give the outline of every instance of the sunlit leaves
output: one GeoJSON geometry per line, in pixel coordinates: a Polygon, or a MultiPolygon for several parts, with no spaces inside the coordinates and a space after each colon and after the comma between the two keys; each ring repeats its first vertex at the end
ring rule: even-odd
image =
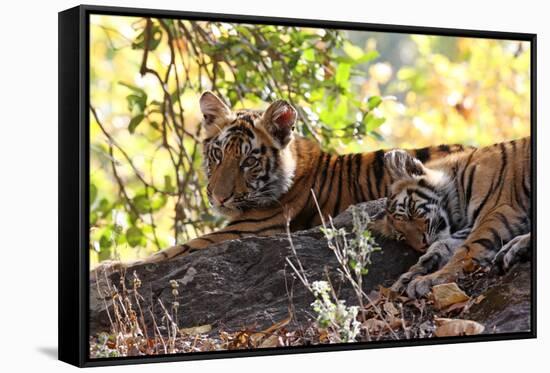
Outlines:
{"type": "MultiPolygon", "coordinates": [[[[367,51],[347,41],[343,43],[342,48],[346,55],[350,60],[356,64],[368,63],[379,57],[379,53],[375,50],[367,51]]],[[[341,59],[345,61],[345,59],[341,59]]]]}
{"type": "MultiPolygon", "coordinates": [[[[181,241],[223,224],[224,220],[208,211],[204,175],[200,173],[201,157],[195,138],[188,134],[196,130],[197,118],[193,116],[197,108],[189,104],[201,90],[213,88],[235,107],[262,107],[276,99],[288,99],[298,108],[301,115],[297,128],[303,135],[321,139],[323,148],[332,149],[366,135],[368,127],[362,121],[380,102],[366,104],[354,80],[359,74],[358,65],[368,63],[377,57],[376,52],[363,50],[347,41],[344,33],[336,30],[322,30],[266,25],[235,24],[134,18],[127,26],[136,32],[125,37],[132,42],[124,48],[107,51],[113,67],[97,73],[100,63],[92,66],[94,92],[100,91],[97,78],[116,82],[106,97],[112,116],[103,124],[127,154],[116,148],[111,150],[102,137],[92,144],[101,163],[95,164],[94,189],[90,191],[90,223],[95,229],[92,241],[99,250],[99,259],[105,259],[124,251],[126,246],[159,250],[169,236],[181,241]],[[168,67],[172,52],[177,62],[168,67]],[[125,212],[114,217],[111,212],[115,210],[125,212]],[[160,243],[156,241],[155,233],[162,238],[160,243]],[[143,73],[144,65],[149,72],[143,73]]],[[[92,41],[97,51],[111,44],[92,41]]]]}
{"type": "Polygon", "coordinates": [[[136,128],[143,120],[145,116],[143,115],[145,114],[138,114],[130,120],[128,127],[129,132],[132,134],[134,133],[136,128]]]}
{"type": "Polygon", "coordinates": [[[379,106],[382,102],[382,98],[378,96],[370,96],[368,100],[368,109],[369,111],[374,109],[379,106]]]}
{"type": "Polygon", "coordinates": [[[89,194],[89,202],[91,206],[95,201],[97,197],[97,188],[95,184],[91,183],[90,185],[89,194]]]}
{"type": "Polygon", "coordinates": [[[340,63],[337,68],[335,77],[335,81],[338,86],[344,89],[348,89],[350,84],[351,65],[346,63],[340,63]]]}
{"type": "Polygon", "coordinates": [[[136,209],[138,213],[143,214],[149,213],[152,207],[150,198],[146,195],[144,193],[133,198],[132,202],[136,209]]]}
{"type": "Polygon", "coordinates": [[[363,124],[364,122],[365,126],[367,132],[373,132],[385,122],[385,118],[375,116],[374,113],[370,112],[364,117],[363,124]]]}
{"type": "Polygon", "coordinates": [[[163,194],[155,193],[151,198],[151,208],[154,212],[159,210],[166,205],[167,201],[167,197],[163,194]]]}
{"type": "Polygon", "coordinates": [[[404,95],[403,105],[397,108],[400,113],[391,113],[386,106],[386,113],[392,116],[392,130],[385,126],[385,133],[389,135],[391,141],[409,146],[420,139],[423,146],[439,142],[456,142],[479,146],[528,135],[530,118],[529,101],[529,92],[530,74],[529,65],[521,62],[529,59],[529,46],[521,42],[463,38],[446,38],[416,35],[411,37],[414,42],[419,54],[413,65],[405,66],[398,70],[396,82],[392,85],[395,91],[404,95]]]}
{"type": "Polygon", "coordinates": [[[148,50],[155,50],[159,45],[161,41],[162,37],[162,32],[161,27],[155,24],[150,29],[144,28],[143,30],[132,44],[132,49],[144,49],[147,37],[149,39],[148,50]]]}
{"type": "Polygon", "coordinates": [[[175,191],[175,187],[172,182],[172,179],[170,175],[164,175],[164,189],[168,192],[173,192],[175,191]]]}
{"type": "Polygon", "coordinates": [[[112,246],[113,242],[111,238],[106,234],[105,234],[100,237],[99,244],[100,248],[102,251],[108,249],[112,246]]]}
{"type": "Polygon", "coordinates": [[[126,239],[129,245],[132,247],[140,246],[145,244],[145,238],[142,231],[138,227],[134,226],[132,226],[127,229],[126,234],[126,239]]]}

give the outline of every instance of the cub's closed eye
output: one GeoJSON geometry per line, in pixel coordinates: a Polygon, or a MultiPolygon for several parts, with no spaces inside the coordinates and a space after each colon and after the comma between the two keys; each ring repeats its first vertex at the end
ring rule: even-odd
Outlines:
{"type": "Polygon", "coordinates": [[[244,168],[248,168],[253,166],[257,164],[258,162],[258,160],[256,158],[252,157],[248,157],[242,162],[241,166],[244,168]]]}
{"type": "Polygon", "coordinates": [[[222,153],[220,149],[216,148],[214,149],[213,149],[212,153],[217,162],[221,161],[222,157],[222,153]]]}

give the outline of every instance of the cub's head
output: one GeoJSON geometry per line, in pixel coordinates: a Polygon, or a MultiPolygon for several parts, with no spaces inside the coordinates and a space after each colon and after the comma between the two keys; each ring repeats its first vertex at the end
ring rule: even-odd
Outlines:
{"type": "Polygon", "coordinates": [[[420,252],[425,252],[430,245],[434,242],[450,236],[450,228],[448,215],[442,207],[442,194],[440,188],[445,184],[446,176],[441,172],[427,168],[418,160],[403,150],[395,150],[387,153],[384,158],[385,166],[395,182],[391,186],[384,216],[380,219],[373,222],[372,229],[387,237],[406,241],[411,247],[420,252]]]}
{"type": "Polygon", "coordinates": [[[203,116],[202,124],[206,137],[203,142],[204,164],[208,179],[207,194],[210,202],[217,211],[225,215],[232,216],[248,209],[272,204],[291,187],[296,164],[289,146],[292,139],[292,131],[297,115],[296,111],[288,102],[281,100],[273,102],[265,111],[247,110],[232,111],[223,101],[211,92],[207,91],[200,97],[200,106],[203,116]]]}

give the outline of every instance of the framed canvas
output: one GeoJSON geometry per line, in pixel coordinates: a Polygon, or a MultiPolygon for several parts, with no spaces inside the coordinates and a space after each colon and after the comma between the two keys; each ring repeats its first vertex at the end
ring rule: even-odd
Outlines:
{"type": "Polygon", "coordinates": [[[536,337],[536,174],[536,35],[532,34],[123,8],[80,6],[59,13],[59,359],[78,366],[92,366],[281,354],[527,338],[536,337]]]}

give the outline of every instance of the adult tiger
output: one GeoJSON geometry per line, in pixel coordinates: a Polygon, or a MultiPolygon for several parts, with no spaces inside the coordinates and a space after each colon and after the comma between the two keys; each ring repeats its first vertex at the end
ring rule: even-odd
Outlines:
{"type": "MultiPolygon", "coordinates": [[[[214,94],[207,91],[200,97],[200,107],[204,118],[202,123],[206,137],[203,142],[204,164],[208,178],[207,195],[213,207],[220,213],[229,218],[229,223],[222,229],[194,239],[184,244],[171,247],[138,262],[158,262],[204,248],[217,242],[257,235],[263,236],[284,232],[289,218],[291,231],[301,230],[320,224],[320,218],[310,191],[314,190],[323,214],[334,216],[352,204],[379,198],[386,195],[393,180],[383,167],[384,150],[360,154],[335,155],[325,152],[313,141],[294,135],[292,131],[297,115],[296,111],[288,102],[281,100],[273,102],[265,111],[243,110],[233,111],[214,94]]],[[[465,151],[462,145],[442,145],[409,151],[422,161],[444,157],[451,153],[465,151]]]]}
{"type": "Polygon", "coordinates": [[[397,150],[389,152],[384,156],[384,166],[396,181],[392,186],[384,217],[372,223],[372,229],[385,235],[403,239],[418,251],[425,253],[414,266],[393,285],[393,291],[406,291],[410,297],[423,296],[436,284],[454,281],[458,276],[484,263],[492,263],[501,270],[507,270],[516,262],[529,256],[531,247],[531,149],[530,136],[474,150],[467,154],[461,153],[423,164],[408,153],[397,150]]]}

